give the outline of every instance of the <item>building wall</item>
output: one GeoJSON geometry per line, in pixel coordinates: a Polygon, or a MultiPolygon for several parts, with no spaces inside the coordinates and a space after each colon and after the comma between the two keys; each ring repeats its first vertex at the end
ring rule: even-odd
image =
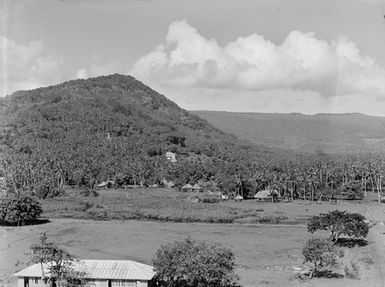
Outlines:
{"type": "Polygon", "coordinates": [[[36,277],[37,278],[31,277],[21,277],[17,279],[17,287],[25,287],[25,282],[26,282],[25,278],[28,278],[28,286],[31,287],[46,287],[46,286],[42,280],[40,278],[36,277]]]}
{"type": "MultiPolygon", "coordinates": [[[[96,287],[148,287],[148,283],[147,281],[143,281],[121,280],[113,280],[91,279],[93,280],[89,280],[91,286],[96,287]]],[[[46,286],[43,281],[38,278],[28,278],[28,281],[29,287],[46,287],[46,286]]],[[[17,279],[17,287],[25,287],[25,281],[24,277],[21,277],[17,279]]]]}

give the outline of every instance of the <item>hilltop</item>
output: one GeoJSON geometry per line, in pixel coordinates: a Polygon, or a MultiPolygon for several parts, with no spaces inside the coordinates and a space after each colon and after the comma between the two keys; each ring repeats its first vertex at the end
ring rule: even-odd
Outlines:
{"type": "Polygon", "coordinates": [[[74,185],[92,188],[96,183],[108,179],[113,179],[120,184],[157,184],[163,179],[175,180],[177,185],[200,180],[206,181],[215,177],[218,183],[221,177],[228,180],[229,176],[224,172],[247,164],[251,159],[269,157],[276,153],[272,149],[251,146],[214,127],[206,121],[184,110],[168,99],[132,77],[117,74],[82,80],[70,81],[54,86],[27,91],[19,91],[0,100],[0,151],[3,159],[1,171],[18,183],[16,189],[31,188],[44,197],[63,185],[74,185]],[[178,163],[170,163],[164,155],[168,151],[176,153],[178,163]]]}
{"type": "Polygon", "coordinates": [[[325,114],[307,115],[296,113],[287,114],[273,113],[238,113],[215,111],[192,111],[192,113],[206,120],[218,128],[225,132],[233,134],[241,139],[247,140],[253,143],[265,145],[271,147],[300,152],[352,153],[365,153],[369,152],[382,153],[385,151],[385,117],[376,117],[357,113],[339,114],[325,114]]]}

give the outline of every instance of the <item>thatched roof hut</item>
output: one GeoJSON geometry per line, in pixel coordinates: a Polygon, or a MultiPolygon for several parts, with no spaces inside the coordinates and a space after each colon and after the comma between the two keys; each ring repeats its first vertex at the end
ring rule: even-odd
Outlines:
{"type": "Polygon", "coordinates": [[[274,198],[279,198],[280,196],[280,195],[277,190],[271,189],[273,190],[262,190],[258,192],[254,195],[254,199],[261,200],[274,200],[274,198]]]}
{"type": "Polygon", "coordinates": [[[198,192],[202,191],[202,187],[200,185],[196,184],[193,186],[192,185],[192,189],[196,192],[198,192]]]}
{"type": "Polygon", "coordinates": [[[188,184],[184,185],[181,189],[182,191],[187,192],[192,191],[193,187],[191,184],[188,184]]]}

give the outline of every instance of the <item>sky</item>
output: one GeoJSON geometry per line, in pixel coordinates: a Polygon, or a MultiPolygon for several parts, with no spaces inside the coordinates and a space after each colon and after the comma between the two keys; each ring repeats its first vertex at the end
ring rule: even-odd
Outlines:
{"type": "Polygon", "coordinates": [[[162,0],[0,0],[0,97],[18,91],[56,84],[72,79],[92,77],[117,73],[132,75],[186,109],[193,110],[220,110],[236,112],[298,112],[307,114],[357,112],[385,117],[385,0],[162,0]]]}

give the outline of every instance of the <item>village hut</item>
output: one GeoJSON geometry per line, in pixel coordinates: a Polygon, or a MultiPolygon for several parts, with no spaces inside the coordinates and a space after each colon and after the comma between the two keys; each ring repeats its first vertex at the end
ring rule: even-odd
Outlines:
{"type": "Polygon", "coordinates": [[[107,187],[107,184],[109,184],[105,181],[102,182],[96,186],[99,188],[103,188],[107,187]]]}
{"type": "Polygon", "coordinates": [[[185,185],[180,189],[184,192],[191,192],[193,190],[193,186],[191,184],[187,184],[185,185]]]}
{"type": "Polygon", "coordinates": [[[173,181],[168,181],[165,179],[164,179],[160,182],[167,188],[171,188],[175,187],[175,185],[173,181]]]}
{"type": "Polygon", "coordinates": [[[254,195],[254,199],[261,201],[271,201],[273,202],[280,197],[280,196],[277,190],[261,190],[254,195]]]}
{"type": "Polygon", "coordinates": [[[202,188],[199,184],[195,183],[197,184],[194,184],[193,188],[192,186],[193,191],[198,192],[202,192],[202,188]]]}
{"type": "Polygon", "coordinates": [[[176,155],[175,153],[169,151],[165,153],[167,160],[173,163],[177,162],[176,155]]]}
{"type": "Polygon", "coordinates": [[[237,201],[241,201],[245,198],[242,197],[244,196],[238,195],[234,198],[236,202],[237,201]]]}

